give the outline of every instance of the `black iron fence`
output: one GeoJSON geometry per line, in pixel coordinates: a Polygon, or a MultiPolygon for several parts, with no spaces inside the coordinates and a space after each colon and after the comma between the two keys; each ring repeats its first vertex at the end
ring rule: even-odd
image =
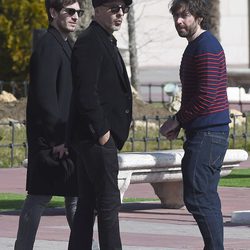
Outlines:
{"type": "Polygon", "coordinates": [[[23,160],[27,158],[27,153],[28,147],[27,149],[26,133],[25,122],[13,121],[1,121],[0,124],[0,167],[11,167],[21,165],[23,160]]]}
{"type": "MultiPolygon", "coordinates": [[[[169,141],[158,132],[161,125],[168,117],[149,117],[145,116],[141,118],[134,119],[131,127],[129,137],[124,147],[123,151],[131,152],[136,151],[150,151],[172,149],[182,148],[182,144],[185,139],[183,132],[181,132],[178,138],[173,141],[169,141]]],[[[22,165],[23,160],[27,158],[27,150],[28,152],[26,137],[26,131],[25,122],[11,121],[7,122],[0,122],[0,167],[12,167],[22,165]]],[[[232,122],[230,125],[230,148],[243,148],[249,151],[250,145],[250,132],[249,130],[250,114],[246,113],[241,114],[232,114],[231,117],[232,122]]]]}
{"type": "MultiPolygon", "coordinates": [[[[169,96],[165,93],[164,88],[166,84],[166,83],[162,84],[142,84],[138,85],[138,90],[144,101],[148,103],[165,103],[169,101],[169,96]]],[[[26,97],[28,92],[28,81],[1,81],[0,79],[0,94],[3,90],[12,94],[17,98],[26,97]]]]}
{"type": "MultiPolygon", "coordinates": [[[[154,117],[142,116],[144,117],[135,118],[132,123],[128,140],[125,145],[123,151],[148,151],[181,148],[185,138],[183,132],[178,136],[177,140],[171,141],[166,140],[166,138],[161,136],[159,132],[160,125],[168,118],[158,116],[154,117]]],[[[2,120],[0,123],[0,167],[11,167],[20,165],[27,156],[28,147],[27,147],[25,122],[19,121],[6,121],[2,120]]],[[[230,148],[243,148],[249,151],[250,147],[250,134],[249,129],[250,113],[246,112],[244,113],[238,112],[231,114],[230,143],[230,148]]],[[[164,91],[165,84],[141,84],[138,89],[145,102],[152,103],[161,103],[165,104],[169,102],[169,98],[164,91]]],[[[16,82],[8,82],[0,81],[0,91],[5,90],[13,94],[18,98],[27,96],[28,82],[24,82],[20,83],[16,82]]],[[[240,110],[242,110],[242,102],[239,102],[240,110]]]]}
{"type": "Polygon", "coordinates": [[[138,87],[139,92],[143,100],[148,103],[165,103],[169,101],[169,98],[164,91],[165,84],[140,84],[138,87]]]}
{"type": "MultiPolygon", "coordinates": [[[[166,94],[166,88],[165,88],[167,84],[173,84],[179,86],[179,90],[181,87],[180,82],[164,82],[166,83],[157,84],[153,84],[149,83],[145,84],[141,84],[137,85],[138,91],[142,99],[147,103],[160,103],[164,104],[169,102],[171,99],[171,95],[166,94]]],[[[28,92],[28,81],[1,81],[0,79],[0,93],[4,90],[8,92],[13,94],[16,98],[26,97],[28,92]]],[[[249,103],[244,103],[244,100],[242,100],[241,92],[239,90],[239,94],[235,93],[236,98],[238,94],[238,100],[232,102],[232,104],[240,105],[242,111],[242,105],[247,104],[245,105],[250,105],[249,103]]],[[[235,86],[236,86],[240,89],[246,85],[238,84],[236,82],[235,86]]]]}

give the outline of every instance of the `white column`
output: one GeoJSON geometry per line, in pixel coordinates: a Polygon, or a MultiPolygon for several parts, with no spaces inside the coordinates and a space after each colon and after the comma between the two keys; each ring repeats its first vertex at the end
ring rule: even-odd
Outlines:
{"type": "Polygon", "coordinates": [[[248,0],[248,45],[249,59],[248,66],[250,69],[250,0],[248,0]]]}

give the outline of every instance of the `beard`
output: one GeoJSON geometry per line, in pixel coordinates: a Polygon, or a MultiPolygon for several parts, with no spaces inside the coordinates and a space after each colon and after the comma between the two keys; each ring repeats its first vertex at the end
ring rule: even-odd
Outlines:
{"type": "Polygon", "coordinates": [[[194,24],[188,27],[182,27],[176,26],[176,30],[177,30],[179,36],[185,38],[187,38],[188,39],[193,37],[196,32],[198,28],[198,26],[194,24]]]}
{"type": "Polygon", "coordinates": [[[188,32],[187,31],[182,29],[183,30],[177,30],[179,36],[185,38],[188,36],[188,32]]]}

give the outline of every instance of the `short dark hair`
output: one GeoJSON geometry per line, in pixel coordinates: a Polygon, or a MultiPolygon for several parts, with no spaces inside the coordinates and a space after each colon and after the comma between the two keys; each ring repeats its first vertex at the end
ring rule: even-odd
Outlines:
{"type": "Polygon", "coordinates": [[[209,0],[172,0],[170,4],[170,11],[173,16],[179,9],[183,7],[189,11],[195,18],[203,18],[203,19],[200,25],[202,29],[207,29],[207,22],[208,14],[209,0]]]}
{"type": "Polygon", "coordinates": [[[55,10],[59,12],[63,7],[73,4],[77,2],[79,3],[79,1],[77,0],[45,0],[45,6],[48,17],[49,22],[52,22],[53,20],[53,19],[50,14],[50,8],[54,8],[55,10]]]}

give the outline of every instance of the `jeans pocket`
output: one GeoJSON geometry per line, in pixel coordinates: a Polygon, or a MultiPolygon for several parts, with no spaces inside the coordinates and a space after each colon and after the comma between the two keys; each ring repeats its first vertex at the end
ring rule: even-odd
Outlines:
{"type": "Polygon", "coordinates": [[[212,136],[211,141],[210,162],[209,160],[209,163],[210,167],[214,172],[219,171],[220,171],[223,163],[224,157],[226,153],[228,146],[228,140],[227,136],[217,134],[212,136]]]}

